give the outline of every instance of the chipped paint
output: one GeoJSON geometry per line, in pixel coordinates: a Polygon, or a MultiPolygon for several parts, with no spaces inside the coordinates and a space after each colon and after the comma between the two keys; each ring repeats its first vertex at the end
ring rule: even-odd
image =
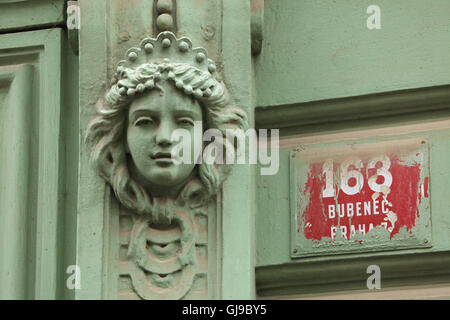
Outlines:
{"type": "Polygon", "coordinates": [[[304,247],[303,252],[294,245],[299,255],[305,255],[305,248],[313,254],[319,248],[329,247],[340,250],[390,249],[419,243],[417,239],[424,237],[418,235],[424,226],[419,222],[423,210],[428,211],[423,220],[429,219],[429,204],[421,202],[429,197],[428,186],[429,182],[427,150],[422,140],[402,144],[397,148],[393,142],[386,143],[358,144],[353,143],[343,148],[313,148],[306,152],[294,151],[297,155],[291,157],[291,169],[302,173],[297,175],[296,232],[294,241],[304,247]]]}
{"type": "MultiPolygon", "coordinates": [[[[419,193],[420,164],[405,165],[394,155],[390,155],[391,162],[390,171],[393,177],[392,188],[382,186],[382,192],[378,193],[371,190],[368,183],[364,183],[360,192],[354,195],[349,195],[339,189],[337,197],[324,198],[323,193],[326,178],[322,170],[324,163],[320,162],[311,164],[308,178],[303,193],[309,197],[309,203],[300,220],[310,225],[304,232],[306,238],[320,240],[324,237],[334,238],[333,229],[339,227],[345,239],[355,234],[358,229],[363,235],[378,225],[391,230],[391,237],[396,234],[401,227],[406,226],[408,231],[415,225],[416,219],[419,215],[417,204],[419,193]],[[398,219],[398,225],[394,225],[398,219]]],[[[383,179],[375,174],[375,169],[367,169],[367,162],[361,171],[368,172],[371,177],[368,181],[382,183],[383,179]]],[[[339,176],[339,163],[334,163],[333,170],[335,178],[339,176]]],[[[355,177],[349,180],[356,181],[355,177]]],[[[339,188],[334,184],[335,190],[339,188]]]]}

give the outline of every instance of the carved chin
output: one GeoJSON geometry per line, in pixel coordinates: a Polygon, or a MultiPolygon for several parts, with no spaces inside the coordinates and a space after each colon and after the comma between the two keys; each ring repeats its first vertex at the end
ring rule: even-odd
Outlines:
{"type": "Polygon", "coordinates": [[[178,166],[173,165],[167,168],[161,167],[153,168],[146,176],[149,182],[156,185],[167,186],[169,187],[178,185],[187,179],[191,173],[192,169],[178,167],[178,166]]]}

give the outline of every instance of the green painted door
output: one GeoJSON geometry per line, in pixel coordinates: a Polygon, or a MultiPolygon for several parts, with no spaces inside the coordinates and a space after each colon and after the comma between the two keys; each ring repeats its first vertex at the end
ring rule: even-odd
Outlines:
{"type": "Polygon", "coordinates": [[[0,152],[0,173],[0,299],[50,299],[70,297],[70,293],[66,289],[66,266],[75,262],[76,185],[77,169],[76,134],[78,125],[76,116],[77,82],[76,78],[78,66],[66,43],[66,33],[63,29],[64,21],[64,1],[1,1],[0,6],[0,126],[1,133],[0,152]]]}

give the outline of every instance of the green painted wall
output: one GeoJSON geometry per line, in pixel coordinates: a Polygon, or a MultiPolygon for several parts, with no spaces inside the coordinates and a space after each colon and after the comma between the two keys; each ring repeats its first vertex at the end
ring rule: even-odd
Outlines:
{"type": "MultiPolygon", "coordinates": [[[[6,129],[5,110],[11,105],[10,69],[23,64],[30,77],[19,77],[30,92],[22,102],[17,90],[13,95],[24,105],[28,103],[33,111],[15,129],[26,128],[24,153],[0,155],[11,163],[19,163],[28,173],[13,168],[22,182],[15,186],[27,185],[29,193],[13,192],[3,194],[2,211],[12,212],[6,201],[10,194],[27,207],[20,217],[3,214],[2,240],[16,235],[18,246],[0,251],[0,268],[15,270],[14,277],[3,290],[2,297],[87,299],[116,298],[117,285],[112,276],[115,271],[109,259],[119,238],[115,216],[109,216],[108,190],[88,163],[88,151],[83,143],[84,131],[98,99],[105,91],[118,61],[123,58],[127,48],[138,44],[141,38],[154,33],[150,0],[80,1],[83,27],[80,33],[80,66],[68,46],[63,28],[65,21],[63,1],[38,0],[0,5],[0,123],[6,129]],[[66,288],[67,265],[81,265],[82,290],[74,291],[66,288]],[[28,266],[13,269],[9,257],[21,262],[27,254],[28,266]],[[17,227],[12,231],[5,228],[13,223],[17,227]]],[[[427,105],[429,94],[419,90],[399,93],[411,97],[422,95],[419,105],[408,109],[409,100],[386,99],[375,103],[383,113],[367,115],[374,98],[354,97],[399,90],[448,85],[450,81],[449,0],[266,0],[264,10],[264,41],[261,53],[252,59],[250,55],[250,2],[238,0],[197,0],[186,2],[178,1],[178,36],[190,36],[194,43],[205,47],[218,65],[235,103],[249,112],[250,127],[254,125],[253,108],[281,110],[270,126],[282,128],[282,139],[332,133],[352,132],[357,128],[377,128],[389,132],[400,124],[425,123],[439,119],[449,119],[447,87],[434,91],[433,105],[427,105]],[[366,9],[371,3],[381,7],[381,30],[368,30],[366,9]],[[388,110],[402,106],[402,111],[392,117],[388,110]],[[322,110],[333,111],[334,118],[321,111],[313,112],[317,106],[322,110]],[[329,100],[323,104],[303,104],[319,100],[329,100]],[[312,117],[302,122],[302,112],[312,117]],[[438,104],[440,112],[430,112],[438,104]]],[[[430,147],[430,158],[433,248],[290,259],[291,219],[288,150],[280,152],[280,172],[274,176],[260,176],[258,168],[237,165],[226,183],[217,205],[217,233],[212,244],[216,246],[218,259],[209,265],[218,279],[214,286],[219,298],[255,298],[255,289],[262,294],[311,292],[363,286],[366,276],[364,267],[371,263],[383,265],[392,284],[412,284],[431,278],[437,281],[449,281],[450,220],[447,214],[450,203],[448,196],[450,125],[404,133],[401,137],[427,137],[430,147]]],[[[3,181],[13,181],[6,165],[0,172],[3,181]]],[[[0,142],[0,148],[11,148],[7,140],[0,142]]],[[[20,110],[7,111],[24,117],[20,110]]],[[[335,144],[347,144],[345,138],[335,144]]]]}
{"type": "MultiPolygon", "coordinates": [[[[259,176],[257,184],[257,201],[258,205],[257,218],[257,266],[279,264],[305,261],[311,259],[323,260],[329,258],[303,258],[290,260],[290,234],[285,231],[290,230],[291,222],[289,172],[288,151],[284,150],[280,154],[280,170],[278,174],[273,176],[259,176]]],[[[446,162],[438,160],[448,158],[450,147],[450,129],[431,131],[394,136],[390,139],[398,139],[406,137],[426,137],[430,142],[430,148],[431,186],[433,193],[431,198],[433,235],[434,247],[429,249],[420,249],[424,251],[450,250],[450,235],[447,231],[450,224],[450,220],[446,220],[447,214],[445,208],[450,207],[450,200],[447,195],[444,187],[450,175],[446,162]]],[[[352,144],[352,140],[334,142],[335,146],[352,144]]],[[[386,140],[381,130],[374,138],[380,141],[386,140]]],[[[358,141],[373,137],[362,134],[358,141]]],[[[421,250],[412,250],[416,252],[421,250]]]]}
{"type": "MultiPolygon", "coordinates": [[[[359,139],[373,138],[381,141],[385,135],[391,135],[393,139],[403,137],[423,137],[430,140],[430,180],[433,247],[428,249],[414,249],[372,253],[344,254],[292,259],[290,255],[290,234],[292,219],[290,204],[290,192],[295,192],[290,185],[288,149],[280,150],[280,172],[273,176],[257,176],[256,180],[256,282],[258,295],[307,293],[348,289],[365,289],[366,267],[372,263],[382,266],[384,285],[407,285],[435,281],[448,281],[450,239],[448,231],[450,222],[447,213],[450,205],[447,188],[450,172],[448,166],[450,127],[429,123],[438,120],[450,119],[448,90],[450,81],[449,37],[450,23],[447,13],[450,9],[450,2],[443,0],[430,1],[412,0],[387,1],[335,0],[285,0],[273,1],[267,0],[264,9],[264,42],[261,54],[254,59],[256,100],[256,127],[281,128],[282,142],[291,137],[318,143],[324,134],[336,134],[351,133],[359,139]],[[377,4],[381,9],[381,30],[369,30],[366,26],[367,6],[377,4]],[[415,130],[398,135],[398,126],[416,124],[415,130]],[[378,129],[378,133],[356,133],[364,129],[378,129]]],[[[340,138],[334,143],[341,145],[352,143],[349,139],[340,138]]]]}
{"type": "Polygon", "coordinates": [[[448,60],[450,24],[448,17],[450,2],[446,0],[425,1],[421,0],[293,0],[266,0],[264,11],[264,41],[261,55],[255,59],[256,106],[262,107],[368,94],[395,90],[447,84],[450,79],[450,60],[448,60]],[[377,4],[381,10],[381,30],[369,30],[366,26],[366,21],[369,16],[365,11],[370,4],[377,4]]]}
{"type": "MultiPolygon", "coordinates": [[[[450,205],[448,194],[448,183],[450,172],[446,159],[450,158],[450,123],[447,119],[445,125],[435,122],[416,124],[406,127],[401,135],[394,134],[400,127],[376,125],[366,126],[366,129],[375,128],[379,131],[364,132],[360,134],[351,127],[341,126],[340,134],[350,132],[360,136],[351,138],[337,138],[333,145],[351,145],[355,138],[359,141],[370,138],[379,141],[415,137],[428,140],[429,146],[432,248],[398,250],[351,254],[336,254],[332,249],[327,256],[291,258],[291,235],[289,231],[296,222],[292,214],[290,194],[296,186],[290,186],[289,152],[293,147],[280,151],[280,172],[273,176],[257,176],[257,207],[256,214],[257,286],[259,294],[266,295],[293,293],[310,293],[320,291],[331,291],[349,289],[365,289],[366,271],[367,266],[373,264],[380,265],[383,271],[383,288],[387,286],[419,284],[433,282],[444,282],[450,279],[450,262],[449,258],[450,242],[448,209],[450,205]]],[[[309,142],[321,139],[321,135],[311,136],[305,135],[309,142]]],[[[301,146],[303,142],[299,142],[296,146],[301,146]]]]}

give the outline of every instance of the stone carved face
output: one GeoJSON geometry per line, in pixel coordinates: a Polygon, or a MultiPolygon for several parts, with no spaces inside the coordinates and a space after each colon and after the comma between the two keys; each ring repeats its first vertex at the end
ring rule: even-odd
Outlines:
{"type": "Polygon", "coordinates": [[[216,73],[216,66],[203,48],[193,48],[190,40],[185,37],[179,39],[171,32],[161,32],[156,39],[144,38],[139,47],[128,49],[126,60],[119,61],[111,86],[104,97],[97,102],[97,111],[87,128],[86,142],[91,146],[91,160],[100,176],[109,183],[121,205],[133,213],[133,225],[128,246],[127,258],[133,290],[143,299],[180,299],[189,291],[197,278],[200,263],[197,259],[197,241],[199,233],[206,234],[207,224],[199,223],[202,216],[207,218],[207,211],[203,205],[218,192],[229,171],[228,165],[203,162],[195,165],[198,154],[194,154],[195,146],[202,145],[202,138],[194,134],[194,121],[202,121],[204,131],[214,127],[223,133],[226,129],[244,129],[247,124],[246,112],[230,103],[227,88],[216,73]],[[177,164],[171,159],[171,152],[179,142],[171,142],[172,133],[177,129],[184,129],[190,133],[192,162],[177,164]]]}
{"type": "Polygon", "coordinates": [[[203,48],[193,48],[189,38],[178,38],[171,32],[162,32],[156,39],[148,38],[143,39],[139,48],[129,48],[126,59],[119,62],[111,86],[103,98],[97,102],[97,111],[87,128],[86,142],[92,147],[91,160],[100,176],[110,184],[117,198],[123,206],[156,222],[161,220],[161,215],[167,215],[168,198],[172,199],[181,205],[186,205],[192,208],[203,204],[218,192],[229,171],[229,165],[204,163],[195,164],[200,154],[194,154],[193,146],[203,146],[202,141],[190,140],[192,160],[188,164],[184,158],[181,164],[176,164],[167,156],[180,141],[170,142],[171,133],[178,128],[187,130],[196,139],[203,139],[192,133],[192,121],[202,121],[204,130],[216,128],[223,132],[227,129],[243,128],[247,125],[246,113],[238,107],[231,105],[226,87],[216,72],[216,67],[203,48]]]}
{"type": "Polygon", "coordinates": [[[202,121],[202,109],[197,100],[183,93],[165,80],[161,85],[161,90],[152,90],[134,99],[129,108],[126,135],[127,150],[130,154],[135,168],[135,175],[145,184],[164,187],[173,187],[181,184],[188,179],[195,166],[194,156],[194,121],[202,121]],[[192,158],[189,163],[176,164],[171,157],[171,152],[175,144],[170,138],[175,129],[183,129],[189,131],[191,138],[191,152],[192,158]]]}

